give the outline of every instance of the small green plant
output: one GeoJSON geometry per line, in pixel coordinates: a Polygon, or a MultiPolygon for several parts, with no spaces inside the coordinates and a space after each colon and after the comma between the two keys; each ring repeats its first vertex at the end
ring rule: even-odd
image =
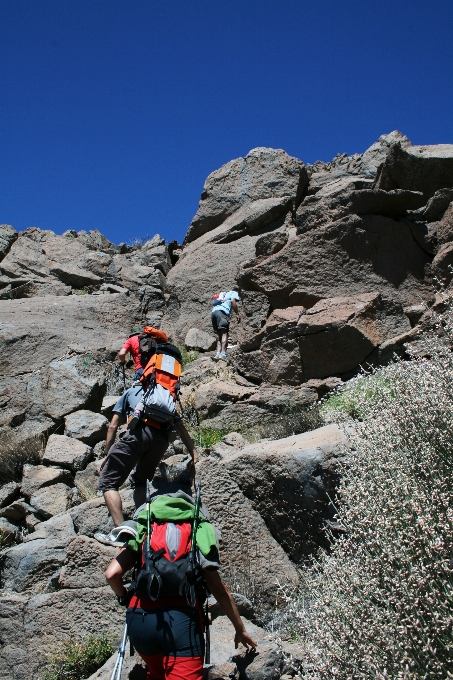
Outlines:
{"type": "Polygon", "coordinates": [[[75,293],[78,295],[87,295],[88,293],[88,291],[81,289],[83,290],[79,290],[75,293]]]}
{"type": "Polygon", "coordinates": [[[114,648],[109,638],[105,635],[99,636],[90,636],[84,640],[78,641],[74,641],[71,639],[66,640],[59,651],[52,655],[49,668],[47,672],[44,676],[44,680],[83,680],[87,678],[100,668],[114,652],[114,648]]]}
{"type": "Polygon", "coordinates": [[[190,432],[192,438],[196,446],[203,448],[211,448],[221,440],[227,433],[226,431],[214,428],[193,428],[190,432]]]}
{"type": "Polygon", "coordinates": [[[189,350],[184,346],[177,346],[180,352],[182,357],[182,363],[183,369],[190,363],[196,360],[199,356],[199,352],[196,350],[189,350]]]}
{"type": "Polygon", "coordinates": [[[320,408],[321,416],[333,412],[346,415],[359,420],[363,419],[367,411],[378,403],[383,399],[393,399],[395,395],[392,385],[392,372],[396,369],[392,366],[374,373],[361,375],[351,380],[324,401],[320,408]]]}

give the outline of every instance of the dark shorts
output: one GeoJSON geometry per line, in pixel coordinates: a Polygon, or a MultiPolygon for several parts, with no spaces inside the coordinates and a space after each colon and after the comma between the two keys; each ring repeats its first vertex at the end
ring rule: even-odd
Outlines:
{"type": "Polygon", "coordinates": [[[204,653],[204,634],[200,609],[189,607],[144,610],[140,609],[126,611],[126,620],[128,627],[128,635],[133,646],[141,656],[152,657],[161,653],[164,657],[202,657],[204,653]]]}
{"type": "Polygon", "coordinates": [[[169,443],[166,431],[145,425],[140,425],[133,430],[126,430],[115,444],[111,447],[105,464],[100,475],[98,487],[100,491],[117,490],[126,481],[132,470],[137,467],[131,477],[131,483],[133,487],[145,485],[147,479],[151,480],[159,463],[168,447],[169,443]]]}
{"type": "Polygon", "coordinates": [[[226,313],[221,310],[214,310],[211,315],[212,325],[215,332],[217,333],[220,331],[228,331],[229,327],[229,317],[226,313]]]}

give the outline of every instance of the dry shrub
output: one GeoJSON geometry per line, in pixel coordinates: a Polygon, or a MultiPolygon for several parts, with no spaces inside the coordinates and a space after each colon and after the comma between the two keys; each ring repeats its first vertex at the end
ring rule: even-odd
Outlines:
{"type": "Polygon", "coordinates": [[[43,436],[36,436],[23,440],[18,439],[11,430],[6,430],[1,433],[0,440],[0,486],[11,481],[20,481],[22,474],[22,469],[24,464],[39,464],[44,450],[45,441],[43,436]]]}
{"type": "Polygon", "coordinates": [[[443,679],[453,677],[453,477],[452,472],[453,406],[453,315],[450,308],[437,321],[437,330],[426,337],[428,359],[400,362],[357,380],[354,393],[369,396],[360,401],[360,421],[355,419],[353,433],[348,429],[353,448],[349,455],[339,492],[338,517],[344,529],[343,537],[333,542],[331,552],[321,554],[318,563],[305,574],[304,598],[292,599],[287,611],[285,625],[296,631],[306,646],[307,662],[300,671],[305,677],[346,679],[367,678],[443,679]]]}

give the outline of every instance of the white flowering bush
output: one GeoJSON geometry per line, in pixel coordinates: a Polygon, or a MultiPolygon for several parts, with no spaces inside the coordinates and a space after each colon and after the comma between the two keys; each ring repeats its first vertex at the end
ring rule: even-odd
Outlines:
{"type": "MultiPolygon", "coordinates": [[[[344,531],[340,538],[332,538],[332,552],[320,555],[318,563],[304,575],[304,607],[295,599],[289,606],[285,621],[306,645],[307,662],[299,672],[305,677],[349,679],[369,678],[442,679],[453,677],[453,355],[449,348],[453,345],[453,313],[448,309],[437,321],[437,328],[426,338],[428,358],[398,363],[356,380],[352,389],[360,396],[347,428],[352,447],[336,501],[339,521],[344,531]]],[[[337,407],[350,398],[336,394],[337,407]]]]}

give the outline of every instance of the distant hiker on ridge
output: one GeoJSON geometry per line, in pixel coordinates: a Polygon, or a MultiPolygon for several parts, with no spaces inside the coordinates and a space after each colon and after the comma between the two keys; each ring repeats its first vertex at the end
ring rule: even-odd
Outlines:
{"type": "MultiPolygon", "coordinates": [[[[155,344],[155,348],[145,368],[140,381],[124,392],[113,409],[113,415],[107,433],[105,448],[105,458],[101,467],[98,489],[102,492],[111,517],[116,528],[123,524],[122,502],[119,489],[134,469],[130,479],[134,494],[136,508],[144,502],[146,479],[152,479],[157,466],[169,446],[170,438],[176,430],[191,456],[193,463],[197,462],[196,450],[192,440],[176,410],[176,402],[179,397],[179,380],[181,373],[182,358],[178,349],[169,343],[155,344]],[[115,444],[116,435],[120,424],[127,420],[128,428],[115,444]],[[141,410],[137,416],[136,410],[137,405],[141,403],[141,410]]],[[[116,544],[119,532],[114,529],[109,535],[95,533],[95,538],[104,544],[116,544]]]]}
{"type": "Polygon", "coordinates": [[[217,353],[214,358],[216,360],[227,360],[226,352],[228,344],[229,320],[232,308],[237,316],[238,323],[240,320],[240,316],[237,304],[240,300],[238,287],[234,286],[230,291],[217,293],[212,299],[213,308],[211,314],[211,319],[213,328],[218,337],[217,344],[217,353]]]}

